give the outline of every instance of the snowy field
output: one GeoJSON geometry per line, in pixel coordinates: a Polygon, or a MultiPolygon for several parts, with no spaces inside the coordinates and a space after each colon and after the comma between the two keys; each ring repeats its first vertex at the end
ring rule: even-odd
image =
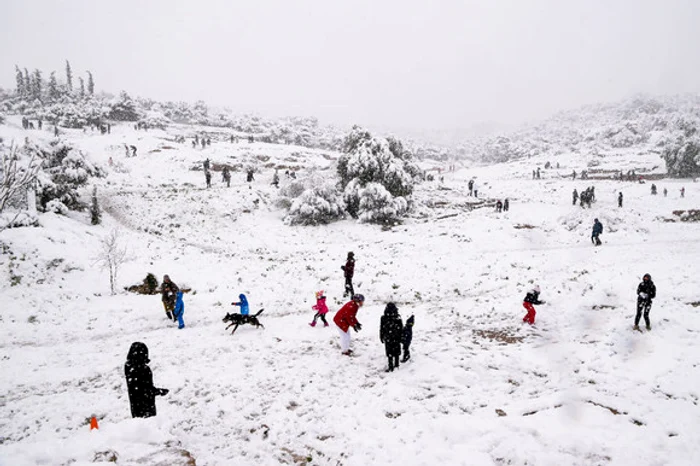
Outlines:
{"type": "MultiPolygon", "coordinates": [[[[700,208],[700,185],[689,180],[662,180],[655,183],[669,195],[650,196],[650,184],[601,180],[573,181],[566,175],[586,168],[587,159],[559,157],[560,170],[542,170],[542,180],[532,180],[531,171],[547,161],[538,159],[481,167],[462,167],[444,175],[444,182],[423,183],[416,189],[417,212],[402,225],[388,229],[347,220],[323,227],[290,227],[283,224],[284,211],[276,207],[277,189],[270,185],[274,165],[295,167],[302,178],[311,172],[332,177],[334,153],[289,146],[217,140],[207,149],[192,149],[193,127],[144,132],[125,125],[113,127],[110,135],[67,130],[64,136],[110,172],[96,183],[105,212],[102,226],[91,226],[88,214],[40,215],[41,228],[18,228],[0,232],[2,310],[0,321],[0,465],[80,465],[116,459],[116,464],[179,465],[254,465],[295,464],[334,465],[700,465],[700,368],[700,318],[697,305],[700,286],[700,223],[669,222],[673,210],[700,208]],[[148,272],[170,275],[176,284],[193,290],[185,295],[185,330],[166,320],[159,297],[121,292],[111,297],[107,273],[94,264],[101,238],[117,227],[130,252],[118,279],[122,287],[140,283],[148,272]],[[364,328],[353,336],[354,357],[341,356],[336,328],[309,327],[315,290],[326,289],[331,315],[344,303],[342,265],[348,250],[356,253],[355,288],[368,299],[357,316],[364,328]],[[148,344],[155,384],[171,391],[157,400],[158,417],[131,420],[122,365],[134,340],[148,344]],[[386,374],[386,358],[378,337],[379,318],[388,301],[396,302],[403,319],[416,315],[411,361],[386,374]],[[637,285],[648,271],[657,286],[650,333],[632,331],[637,285]],[[263,308],[264,330],[243,326],[231,337],[221,320],[241,292],[247,295],[253,311],[263,308]],[[244,171],[233,171],[230,189],[215,171],[212,189],[205,189],[201,162],[242,166],[254,160],[261,171],[247,184],[244,171]],[[522,297],[536,282],[543,289],[535,327],[523,326],[522,297]],[[499,214],[468,195],[467,181],[475,176],[482,200],[510,198],[510,212],[499,214]],[[571,205],[571,191],[594,185],[598,201],[590,210],[571,205]],[[596,216],[604,225],[603,246],[593,248],[589,232],[596,216]],[[137,145],[139,156],[125,159],[123,143],[137,145]],[[98,431],[88,430],[92,414],[100,421],[98,431]],[[185,144],[171,142],[178,133],[189,137],[185,144]],[[624,192],[624,208],[617,208],[617,192],[624,192]]],[[[602,160],[598,168],[638,170],[664,166],[657,155],[620,154],[602,160]]],[[[50,131],[23,132],[10,117],[0,130],[4,140],[49,139],[50,131]]]]}

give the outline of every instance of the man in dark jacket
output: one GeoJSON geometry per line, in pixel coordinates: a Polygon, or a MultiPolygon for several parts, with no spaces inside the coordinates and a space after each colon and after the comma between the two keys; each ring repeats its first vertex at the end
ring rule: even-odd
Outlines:
{"type": "Polygon", "coordinates": [[[414,317],[412,314],[407,320],[402,332],[403,357],[401,362],[406,363],[410,358],[410,347],[412,339],[412,331],[414,324],[414,317]]]}
{"type": "Polygon", "coordinates": [[[533,305],[544,304],[544,301],[539,300],[540,289],[539,285],[535,285],[533,289],[527,293],[523,303],[523,307],[527,310],[527,315],[523,318],[523,322],[533,325],[535,322],[536,311],[533,305]]]}
{"type": "Polygon", "coordinates": [[[348,252],[346,263],[345,265],[341,266],[341,268],[344,272],[345,282],[345,286],[344,297],[349,295],[350,296],[354,296],[354,289],[352,281],[354,274],[354,269],[355,261],[353,252],[348,252]]]}
{"type": "Polygon", "coordinates": [[[594,218],[594,224],[592,230],[592,236],[591,238],[594,245],[597,246],[601,245],[602,243],[599,238],[599,235],[602,234],[603,230],[603,226],[601,222],[596,218],[595,220],[594,218]]]}
{"type": "Polygon", "coordinates": [[[380,321],[380,340],[385,346],[385,352],[388,359],[388,367],[386,372],[390,372],[399,367],[399,357],[401,353],[401,342],[403,326],[397,307],[392,301],[386,305],[384,313],[380,321]]]}
{"type": "Polygon", "coordinates": [[[576,205],[577,201],[579,197],[578,193],[576,189],[574,189],[573,194],[573,205],[576,205]]]}
{"type": "Polygon", "coordinates": [[[618,199],[618,207],[621,208],[623,207],[623,196],[622,192],[619,192],[618,199]]]}
{"type": "Polygon", "coordinates": [[[650,274],[645,274],[643,277],[643,281],[638,285],[637,292],[638,297],[637,300],[637,309],[634,328],[636,330],[640,330],[638,325],[643,312],[643,314],[647,330],[651,330],[649,315],[652,303],[652,299],[654,299],[656,295],[656,288],[651,278],[650,274]]]}
{"type": "Polygon", "coordinates": [[[175,321],[176,319],[173,314],[176,302],[176,294],[179,290],[178,286],[173,282],[170,279],[169,275],[165,274],[163,279],[163,283],[161,285],[162,301],[165,309],[166,315],[169,319],[175,321]]]}
{"type": "Polygon", "coordinates": [[[155,396],[165,396],[170,391],[162,388],[156,388],[153,383],[153,379],[152,372],[149,366],[148,349],[144,343],[140,342],[134,342],[131,346],[128,354],[126,363],[124,367],[132,417],[138,417],[143,418],[156,416],[155,396]]]}

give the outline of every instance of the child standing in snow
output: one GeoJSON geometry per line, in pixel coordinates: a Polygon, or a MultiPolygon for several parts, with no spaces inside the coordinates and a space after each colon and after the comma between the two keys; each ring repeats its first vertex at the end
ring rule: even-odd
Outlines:
{"type": "Polygon", "coordinates": [[[241,315],[246,316],[250,315],[249,314],[249,305],[246,296],[243,294],[239,294],[239,302],[236,302],[230,303],[235,306],[240,306],[240,311],[241,315]]]}
{"type": "Polygon", "coordinates": [[[184,328],[185,326],[183,318],[184,312],[183,292],[179,290],[176,294],[176,300],[175,307],[173,313],[174,319],[177,319],[178,323],[178,329],[184,328]]]}
{"type": "Polygon", "coordinates": [[[320,318],[323,322],[325,328],[329,325],[326,320],[325,316],[328,312],[328,308],[326,304],[326,298],[323,290],[316,292],[317,303],[311,308],[317,311],[314,316],[313,321],[308,325],[315,327],[317,319],[320,318]]]}
{"type": "Polygon", "coordinates": [[[402,332],[402,337],[401,341],[403,346],[403,357],[401,362],[406,363],[410,358],[410,347],[412,339],[412,329],[414,325],[414,315],[411,315],[407,320],[402,332]]]}
{"type": "Polygon", "coordinates": [[[523,322],[533,325],[535,322],[536,311],[533,305],[544,304],[544,301],[539,300],[540,289],[539,285],[535,285],[533,289],[527,293],[523,303],[523,307],[527,310],[527,315],[523,318],[523,322]]]}

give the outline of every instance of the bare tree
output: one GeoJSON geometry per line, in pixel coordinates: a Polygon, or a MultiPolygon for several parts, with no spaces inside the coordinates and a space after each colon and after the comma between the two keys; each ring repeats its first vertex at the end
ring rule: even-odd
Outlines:
{"type": "Polygon", "coordinates": [[[2,151],[2,168],[0,190],[0,212],[2,212],[15,197],[33,187],[42,164],[33,152],[26,167],[18,165],[19,158],[19,149],[12,143],[8,152],[2,151]]]}
{"type": "Polygon", "coordinates": [[[119,229],[113,229],[108,236],[104,237],[101,241],[101,248],[93,263],[100,265],[101,269],[108,269],[110,278],[110,289],[112,295],[116,294],[118,272],[121,265],[127,261],[127,248],[121,245],[119,229]]]}

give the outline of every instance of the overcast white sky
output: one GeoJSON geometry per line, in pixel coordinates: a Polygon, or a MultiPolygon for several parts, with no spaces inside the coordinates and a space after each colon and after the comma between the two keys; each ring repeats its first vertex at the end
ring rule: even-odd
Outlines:
{"type": "Polygon", "coordinates": [[[213,105],[227,105],[242,112],[256,112],[265,115],[317,115],[322,121],[419,128],[458,128],[485,121],[511,123],[544,117],[555,111],[593,102],[613,100],[639,92],[661,93],[700,92],[700,0],[485,0],[473,1],[423,0],[195,0],[85,0],[3,0],[0,4],[0,86],[14,89],[14,65],[63,73],[65,59],[69,59],[76,73],[92,70],[98,89],[114,92],[124,89],[130,93],[159,99],[192,101],[201,99],[213,105]]]}

